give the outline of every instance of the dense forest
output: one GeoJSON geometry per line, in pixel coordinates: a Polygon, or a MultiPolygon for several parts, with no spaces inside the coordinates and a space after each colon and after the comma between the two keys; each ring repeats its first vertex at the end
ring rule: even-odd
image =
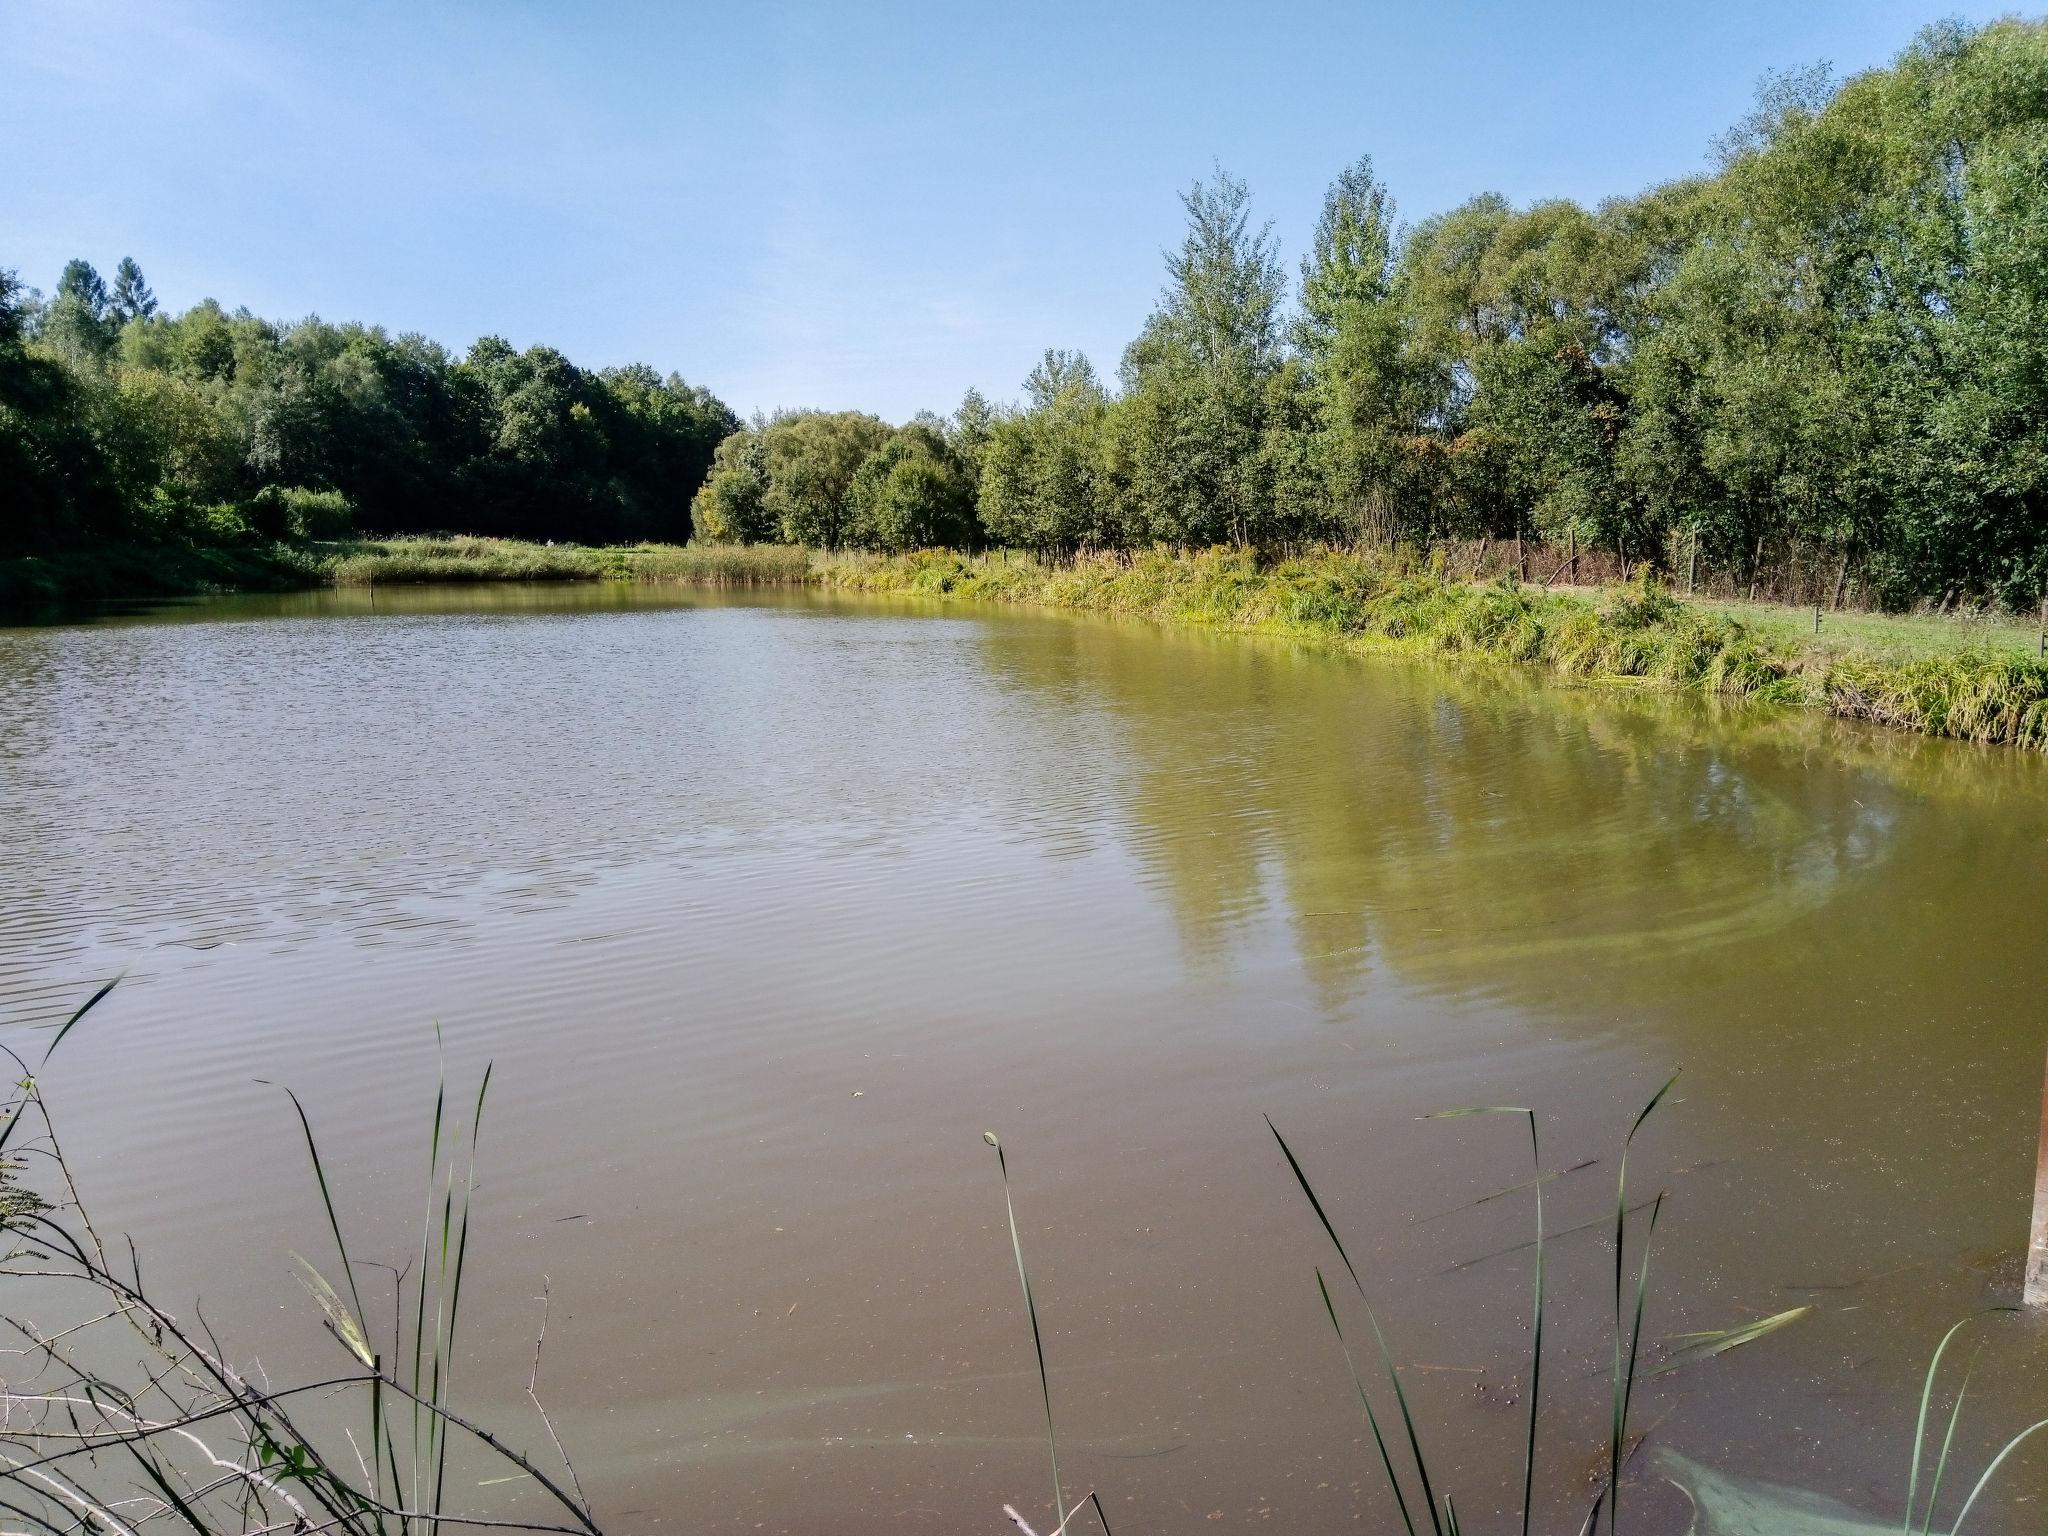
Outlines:
{"type": "Polygon", "coordinates": [[[311,320],[280,326],[210,304],[161,316],[132,261],[106,281],[75,261],[47,299],[0,288],[0,479],[14,488],[0,554],[110,539],[267,537],[448,528],[598,542],[681,538],[881,549],[1012,546],[1053,554],[1096,548],[1538,538],[1613,551],[1641,565],[1696,559],[1737,570],[1802,552],[1874,602],[1962,593],[2029,606],[2048,588],[2048,22],[1931,26],[1890,67],[1838,82],[1822,67],[1767,80],[1752,114],[1715,145],[1715,171],[1589,209],[1559,200],[1518,209],[1493,193],[1407,225],[1368,158],[1339,174],[1293,275],[1241,183],[1220,170],[1183,194],[1187,223],[1159,301],[1109,379],[1078,353],[1049,349],[1012,407],[970,392],[954,412],[896,426],[860,412],[785,411],[743,427],[712,395],[645,368],[583,372],[554,351],[481,340],[458,360],[421,338],[311,320]]]}
{"type": "Polygon", "coordinates": [[[0,273],[0,485],[6,488],[0,555],[48,553],[115,543],[226,543],[345,535],[353,526],[395,532],[453,529],[598,542],[689,537],[689,504],[717,445],[739,422],[716,397],[643,366],[587,372],[544,345],[518,352],[496,337],[484,337],[459,359],[422,337],[312,319],[282,326],[206,301],[175,317],[162,313],[136,262],[123,259],[110,285],[88,261],[71,261],[47,301],[24,293],[13,274],[0,273]]]}
{"type": "Polygon", "coordinates": [[[1254,222],[1247,187],[1221,173],[1185,194],[1187,226],[1159,302],[1108,381],[1079,355],[1047,351],[1020,409],[995,410],[972,392],[952,417],[897,430],[860,415],[789,414],[726,440],[697,504],[706,537],[899,547],[974,538],[1050,552],[1099,547],[1538,537],[1574,541],[1669,565],[1683,554],[1738,568],[1803,546],[1879,602],[1959,590],[2028,605],[2048,586],[2048,24],[2006,21],[1976,31],[1948,23],[1929,29],[1890,67],[1837,84],[1820,68],[1767,81],[1752,115],[1717,144],[1718,171],[1588,209],[1563,201],[1517,209],[1493,194],[1406,227],[1368,159],[1334,180],[1292,286],[1269,231],[1254,222]]]}

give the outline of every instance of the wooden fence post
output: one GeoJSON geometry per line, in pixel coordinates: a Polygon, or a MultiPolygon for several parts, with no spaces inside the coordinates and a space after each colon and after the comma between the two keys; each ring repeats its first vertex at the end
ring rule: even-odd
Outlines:
{"type": "Polygon", "coordinates": [[[2048,1078],[2044,1078],[2043,1112],[2038,1148],[2029,1246],[2026,1257],[2023,1303],[2031,1308],[2048,1302],[2048,1078]]]}

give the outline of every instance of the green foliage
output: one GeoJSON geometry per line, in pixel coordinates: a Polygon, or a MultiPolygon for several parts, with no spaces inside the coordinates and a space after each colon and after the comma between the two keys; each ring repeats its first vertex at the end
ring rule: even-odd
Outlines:
{"type": "Polygon", "coordinates": [[[955,463],[965,480],[971,505],[978,502],[985,458],[999,418],[999,412],[977,389],[970,387],[965,393],[953,416],[942,423],[942,433],[955,463]]]}
{"type": "Polygon", "coordinates": [[[759,432],[749,430],[732,434],[717,446],[709,473],[692,504],[693,523],[698,537],[716,543],[748,544],[773,540],[777,526],[766,505],[767,469],[759,432]]]}
{"type": "Polygon", "coordinates": [[[739,423],[709,392],[641,366],[587,373],[545,346],[520,353],[489,337],[459,360],[422,338],[312,319],[282,327],[208,301],[166,316],[133,259],[124,259],[110,287],[86,261],[68,264],[48,304],[29,304],[11,272],[0,280],[0,472],[19,493],[0,527],[0,555],[53,555],[116,543],[209,542],[222,525],[181,509],[239,503],[266,538],[339,538],[354,521],[389,533],[465,526],[479,531],[600,541],[689,538],[691,501],[718,445],[739,423]],[[264,498],[272,486],[328,497],[290,507],[264,498]]]}
{"type": "Polygon", "coordinates": [[[987,535],[996,542],[1053,554],[1118,543],[1102,459],[1107,402],[1091,367],[1075,355],[1049,351],[1028,382],[1033,402],[1030,408],[995,420],[982,453],[978,513],[987,535]]]}
{"type": "MultiPolygon", "coordinates": [[[[1223,174],[1183,195],[1187,224],[1158,307],[1128,349],[1112,396],[1070,354],[1050,353],[1026,383],[1026,407],[997,419],[979,446],[981,520],[988,538],[1043,552],[1152,544],[1285,547],[1319,539],[1397,546],[1446,536],[1567,540],[1655,566],[1680,544],[1726,572],[1797,552],[1889,607],[1946,593],[2030,610],[2048,587],[2048,189],[2048,23],[2004,20],[1976,30],[1949,23],[1925,31],[1892,65],[1839,83],[1822,70],[1767,81],[1752,115],[1721,141],[1719,171],[1588,209],[1560,200],[1519,208],[1490,193],[1401,231],[1387,190],[1362,158],[1332,183],[1301,269],[1295,320],[1282,326],[1279,268],[1269,233],[1252,225],[1247,187],[1223,174]]],[[[1717,650],[1729,678],[1755,679],[1738,646],[1717,650]]]]}
{"type": "Polygon", "coordinates": [[[148,318],[155,314],[158,306],[154,293],[148,286],[138,264],[130,257],[124,257],[117,268],[115,280],[108,298],[108,307],[117,323],[124,326],[131,321],[148,318]]]}
{"type": "Polygon", "coordinates": [[[929,426],[914,424],[901,429],[863,462],[848,489],[848,541],[858,546],[892,553],[937,546],[970,547],[978,540],[971,483],[957,464],[945,439],[929,426]]]}
{"type": "MultiPolygon", "coordinates": [[[[168,316],[131,259],[108,282],[84,260],[67,265],[46,304],[0,278],[0,476],[19,510],[0,524],[0,555],[48,554],[130,540],[214,538],[220,526],[195,509],[245,506],[268,485],[338,493],[360,526],[394,534],[464,530],[532,539],[798,544],[824,550],[1007,546],[1048,554],[1226,544],[1275,552],[1326,542],[1385,548],[1534,536],[1656,567],[1682,548],[1725,576],[1776,562],[1838,573],[1836,589],[1892,608],[1959,597],[2031,611],[2048,587],[2048,40],[2048,20],[1931,26],[1886,67],[1840,81],[1819,69],[1768,80],[1752,113],[1719,141],[1715,172],[1588,208],[1560,199],[1519,207],[1488,193],[1407,228],[1367,157],[1332,182],[1300,266],[1293,308],[1271,228],[1254,222],[1249,187],[1220,170],[1181,194],[1185,221],[1158,302],[1107,382],[1080,353],[1048,349],[1010,409],[969,390],[950,419],[924,415],[901,429],[862,412],[788,411],[745,428],[711,395],[642,366],[588,373],[553,350],[484,338],[458,359],[422,338],[312,319],[279,326],[208,301],[168,316]]],[[[1561,665],[1771,686],[1750,643],[1659,623],[1610,648],[1611,626],[1555,638],[1561,665]]],[[[1842,680],[1871,713],[1949,719],[1948,707],[1842,680]]],[[[297,538],[289,521],[251,512],[259,534],[297,538]]],[[[1503,621],[1522,651],[1534,644],[1527,615],[1503,621]]]]}
{"type": "Polygon", "coordinates": [[[781,414],[760,429],[762,456],[768,480],[763,503],[782,541],[830,550],[851,542],[853,513],[848,501],[854,478],[865,461],[891,438],[891,428],[876,417],[856,412],[831,413],[807,411],[781,414]]]}
{"type": "Polygon", "coordinates": [[[1134,539],[1191,544],[1264,541],[1277,534],[1265,448],[1269,380],[1282,366],[1284,279],[1270,227],[1251,228],[1249,187],[1218,169],[1210,182],[1196,184],[1181,196],[1188,223],[1180,248],[1166,253],[1168,280],[1157,308],[1122,360],[1124,391],[1105,419],[1105,491],[1117,504],[1114,520],[1134,539]]]}
{"type": "Polygon", "coordinates": [[[346,497],[335,491],[271,485],[260,490],[248,504],[247,521],[260,535],[274,540],[331,541],[346,538],[352,530],[353,510],[346,497]]]}

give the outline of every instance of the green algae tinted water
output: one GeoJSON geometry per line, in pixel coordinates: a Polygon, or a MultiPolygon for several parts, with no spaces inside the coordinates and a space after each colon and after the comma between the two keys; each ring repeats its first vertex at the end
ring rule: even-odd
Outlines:
{"type": "MultiPolygon", "coordinates": [[[[1387,1529],[1394,1518],[1312,1278],[1329,1254],[1260,1118],[1270,1112],[1316,1177],[1387,1325],[1431,1453],[1468,1529],[1508,1529],[1519,1497],[1531,1209],[1525,1135],[1509,1120],[1421,1120],[1457,1104],[1526,1103],[1544,1111],[1552,1313],[1538,1492],[1546,1529],[1577,1529],[1603,1447],[1616,1141],[1645,1097],[1684,1067],[1630,1162],[1636,1199],[1666,1189],[1645,1345],[1811,1305],[1800,1324],[1639,1391],[1652,1446],[1725,1473],[1816,1489],[1880,1520],[1896,1517],[1924,1360],[1948,1322],[2016,1290],[2048,1040],[2048,764],[1830,724],[1190,633],[1013,612],[584,589],[494,588],[213,601],[0,637],[0,1017],[17,1046],[125,965],[130,979],[67,1043],[43,1080],[102,1223],[134,1232],[152,1281],[276,1377],[333,1363],[288,1252],[323,1253],[323,1219],[278,1081],[297,1087],[321,1130],[359,1252],[402,1265],[414,1245],[439,1023],[454,1084],[495,1060],[457,1400],[545,1447],[525,1392],[543,1283],[554,1300],[540,1387],[610,1529],[992,1531],[1048,1503],[1037,1389],[987,1128],[1003,1134],[1047,1341],[1070,1492],[1096,1488],[1124,1531],[1387,1529]]],[[[2048,1409],[2048,1325],[1989,1322],[1957,1453],[1966,1468],[2048,1409]]],[[[2048,1461],[2021,1453],[1972,1528],[2036,1529],[2048,1461]]],[[[1638,1531],[1685,1530],[1691,1511],[1642,1457],[1628,1518],[1638,1531]]]]}

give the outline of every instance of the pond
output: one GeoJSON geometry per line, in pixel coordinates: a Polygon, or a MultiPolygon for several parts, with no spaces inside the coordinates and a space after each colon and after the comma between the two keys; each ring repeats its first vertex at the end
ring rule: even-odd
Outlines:
{"type": "MultiPolygon", "coordinates": [[[[286,1084],[313,1118],[357,1253],[402,1266],[417,1247],[436,1072],[464,1099],[491,1061],[457,1401],[544,1448],[527,1389],[544,1290],[551,1310],[538,1388],[611,1530],[999,1530],[1050,1505],[1038,1384],[988,1128],[1001,1132],[1045,1338],[1069,1495],[1098,1489],[1118,1531],[1390,1528],[1395,1517],[1313,1274],[1342,1272],[1261,1117],[1272,1115],[1317,1183],[1399,1357],[1425,1446],[1467,1529],[1508,1530],[1520,1496],[1532,1219],[1526,1129],[1509,1119],[1422,1119],[1455,1105],[1526,1104],[1542,1111],[1551,1331],[1537,1481],[1543,1528],[1576,1531],[1605,1453],[1617,1148],[1636,1110],[1682,1066],[1629,1161],[1631,1204],[1664,1190],[1644,1347],[1810,1305],[1799,1323],[1638,1390],[1648,1442],[1723,1473],[1818,1489],[1880,1519],[1896,1519],[1925,1359],[1949,1323],[2017,1290],[2048,1037],[2048,764],[1827,722],[1149,626],[953,606],[590,587],[388,591],[212,600],[0,635],[0,1015],[18,1049],[124,966],[128,979],[64,1044],[42,1079],[100,1225],[133,1233],[150,1280],[275,1378],[335,1363],[289,1257],[332,1253],[286,1084]]],[[[2047,1408],[2048,1324],[1988,1319],[1956,1456],[1968,1469],[2047,1408]]],[[[2034,1528],[2048,1456],[2018,1454],[1972,1528],[2034,1528]]],[[[1629,1524],[1683,1531],[1690,1511],[1643,1458],[1629,1524]]],[[[389,1274],[364,1270],[366,1304],[388,1332],[389,1274]]],[[[1337,1292],[1348,1332],[1370,1360],[1363,1311],[1337,1292]]]]}

